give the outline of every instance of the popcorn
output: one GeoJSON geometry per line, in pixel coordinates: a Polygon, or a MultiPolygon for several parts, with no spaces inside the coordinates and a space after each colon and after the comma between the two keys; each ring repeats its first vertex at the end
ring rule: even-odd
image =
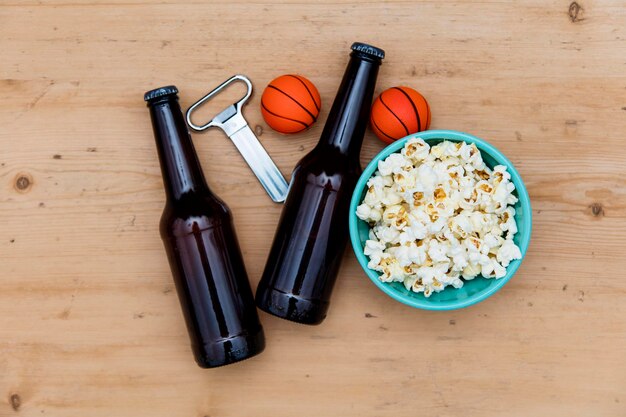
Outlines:
{"type": "Polygon", "coordinates": [[[491,253],[496,254],[498,253],[501,246],[504,241],[504,239],[497,235],[491,232],[485,234],[483,239],[484,245],[486,249],[487,254],[491,253]]]}
{"type": "Polygon", "coordinates": [[[382,242],[387,243],[399,243],[399,237],[401,232],[397,229],[391,226],[380,226],[377,231],[375,231],[376,235],[382,242]]]}
{"type": "Polygon", "coordinates": [[[366,245],[364,249],[364,254],[370,257],[371,260],[375,262],[375,264],[379,264],[380,260],[384,257],[383,251],[386,249],[386,245],[382,243],[375,240],[367,240],[366,245]]]}
{"type": "Polygon", "coordinates": [[[502,182],[509,182],[511,177],[509,173],[506,171],[506,167],[502,165],[498,165],[494,167],[493,172],[494,179],[493,181],[496,186],[500,184],[502,182]]]}
{"type": "Polygon", "coordinates": [[[425,164],[421,164],[417,170],[417,177],[419,182],[422,186],[422,190],[425,194],[429,194],[433,192],[437,181],[437,174],[431,166],[425,164]]]}
{"type": "Polygon", "coordinates": [[[511,207],[507,207],[500,217],[501,221],[499,225],[502,230],[508,232],[507,237],[511,239],[516,234],[518,230],[514,218],[515,213],[515,209],[511,207]]]}
{"type": "Polygon", "coordinates": [[[487,278],[503,278],[506,274],[506,269],[498,263],[495,259],[489,258],[489,260],[482,264],[481,274],[487,278]]]}
{"type": "Polygon", "coordinates": [[[381,201],[383,205],[393,205],[400,204],[403,200],[401,195],[389,189],[388,188],[385,192],[384,197],[379,201],[381,201]]]}
{"type": "Polygon", "coordinates": [[[451,245],[448,251],[448,255],[452,261],[452,271],[456,272],[460,272],[464,270],[469,264],[468,258],[467,251],[463,246],[457,243],[456,245],[451,245]]]}
{"type": "Polygon", "coordinates": [[[431,258],[433,262],[444,262],[449,261],[447,255],[448,247],[441,243],[436,240],[431,240],[430,243],[428,253],[429,257],[431,258]]]}
{"type": "Polygon", "coordinates": [[[369,186],[368,190],[363,201],[363,203],[371,207],[374,207],[381,204],[381,200],[385,197],[385,192],[383,187],[369,186]]]}
{"type": "Polygon", "coordinates": [[[385,176],[390,175],[393,173],[397,173],[402,171],[402,168],[407,167],[412,165],[411,161],[404,157],[402,154],[394,153],[384,160],[378,162],[378,169],[381,175],[385,176]]]}
{"type": "Polygon", "coordinates": [[[404,268],[400,266],[397,260],[392,260],[387,265],[383,267],[383,273],[380,277],[381,281],[386,282],[403,281],[406,274],[404,268]]]}
{"type": "Polygon", "coordinates": [[[460,146],[456,146],[459,144],[448,141],[444,141],[431,148],[431,154],[437,158],[441,159],[442,157],[459,156],[460,154],[460,146]]]}
{"type": "Polygon", "coordinates": [[[402,149],[401,154],[413,162],[419,162],[424,160],[429,154],[430,146],[425,142],[421,139],[417,138],[413,138],[408,140],[404,148],[402,149]]]}
{"type": "Polygon", "coordinates": [[[383,213],[382,218],[382,222],[399,230],[403,230],[408,223],[408,214],[403,206],[399,205],[394,205],[392,206],[388,206],[383,213]]]}
{"type": "Polygon", "coordinates": [[[471,221],[470,217],[466,211],[462,210],[459,214],[456,215],[449,221],[448,226],[451,232],[457,236],[464,239],[468,237],[470,233],[477,229],[471,221]]]}
{"type": "Polygon", "coordinates": [[[405,172],[399,172],[394,174],[393,175],[393,182],[399,186],[400,187],[405,189],[408,188],[414,187],[416,183],[416,177],[412,175],[410,175],[405,172]]]}
{"type": "Polygon", "coordinates": [[[471,280],[473,279],[480,274],[481,274],[481,268],[480,264],[470,263],[463,270],[461,276],[466,280],[471,280]]]}
{"type": "Polygon", "coordinates": [[[381,273],[380,278],[382,282],[402,282],[407,289],[422,293],[427,297],[448,287],[461,288],[465,280],[471,280],[478,276],[497,279],[506,275],[506,269],[513,260],[521,258],[521,251],[513,241],[517,228],[513,205],[517,202],[514,185],[505,166],[498,165],[491,169],[486,166],[479,151],[473,143],[443,141],[431,147],[421,139],[411,138],[399,153],[393,154],[378,163],[378,171],[367,183],[368,188],[362,203],[356,210],[356,216],[372,225],[364,250],[369,259],[368,267],[381,273]]]}
{"type": "Polygon", "coordinates": [[[496,258],[498,262],[500,262],[503,267],[507,267],[512,260],[521,259],[521,252],[518,246],[514,244],[511,239],[507,239],[501,246],[499,251],[496,254],[496,258]]]}
{"type": "Polygon", "coordinates": [[[424,248],[418,247],[413,242],[412,244],[390,247],[388,251],[398,262],[402,267],[410,267],[411,265],[418,264],[425,262],[426,258],[426,253],[424,248]]]}
{"type": "Polygon", "coordinates": [[[400,234],[399,239],[400,244],[404,244],[408,242],[413,242],[424,239],[428,234],[428,229],[421,223],[417,222],[409,226],[404,228],[400,234]]]}
{"type": "Polygon", "coordinates": [[[371,207],[364,203],[358,206],[356,212],[357,217],[362,220],[366,221],[370,221],[371,207]]]}

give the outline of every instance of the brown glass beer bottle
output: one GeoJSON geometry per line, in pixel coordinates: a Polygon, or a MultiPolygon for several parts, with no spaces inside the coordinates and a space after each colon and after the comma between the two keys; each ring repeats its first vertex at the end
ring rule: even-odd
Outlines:
{"type": "Polygon", "coordinates": [[[361,173],[360,151],[369,116],[379,67],[384,56],[384,50],[356,42],[352,47],[351,57],[317,146],[298,163],[293,173],[289,191],[263,275],[256,293],[256,301],[259,308],[279,317],[306,324],[318,324],[326,317],[331,293],[348,239],[348,210],[352,192],[361,173]]]}
{"type": "Polygon", "coordinates": [[[190,337],[194,356],[199,366],[206,368],[221,366],[254,356],[263,350],[265,342],[242,257],[233,226],[231,213],[227,206],[208,188],[179,104],[176,87],[169,86],[146,92],[145,97],[150,112],[166,193],[166,202],[160,225],[160,231],[165,247],[190,337]]]}

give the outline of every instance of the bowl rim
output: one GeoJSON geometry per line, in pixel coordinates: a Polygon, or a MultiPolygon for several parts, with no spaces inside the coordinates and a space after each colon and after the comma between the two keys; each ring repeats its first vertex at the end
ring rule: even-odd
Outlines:
{"type": "Polygon", "coordinates": [[[396,141],[387,146],[374,157],[363,171],[356,185],[351,198],[349,220],[349,226],[350,238],[353,250],[361,267],[373,283],[382,291],[395,300],[412,307],[427,310],[446,311],[468,307],[485,300],[502,288],[515,274],[525,257],[530,241],[532,230],[532,212],[530,200],[526,187],[520,175],[510,160],[496,148],[486,141],[473,135],[463,132],[451,130],[429,130],[409,135],[396,141]],[[438,139],[475,143],[481,152],[485,152],[500,164],[507,166],[507,170],[511,176],[511,180],[515,185],[519,200],[525,215],[529,218],[519,230],[520,236],[520,242],[519,246],[522,256],[520,260],[513,261],[507,268],[507,273],[505,277],[495,280],[495,284],[465,299],[450,301],[442,304],[430,302],[427,298],[414,298],[401,295],[394,291],[392,286],[379,280],[377,272],[367,268],[368,261],[367,257],[363,252],[358,231],[357,223],[360,219],[356,216],[356,208],[360,204],[361,196],[367,182],[377,169],[379,161],[403,148],[406,142],[412,138],[420,138],[426,141],[438,139]]]}

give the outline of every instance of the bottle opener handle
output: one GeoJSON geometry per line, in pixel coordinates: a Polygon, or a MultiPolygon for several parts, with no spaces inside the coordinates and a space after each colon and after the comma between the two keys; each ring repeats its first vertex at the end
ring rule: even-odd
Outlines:
{"type": "Polygon", "coordinates": [[[232,141],[264,188],[274,202],[284,202],[288,191],[288,184],[273,161],[250,128],[242,114],[242,108],[252,93],[252,83],[245,75],[234,75],[192,105],[186,112],[186,120],[189,126],[195,131],[201,132],[211,127],[217,127],[223,130],[232,141]],[[200,126],[193,123],[191,119],[192,114],[196,109],[209,100],[230,84],[237,81],[244,82],[247,86],[247,92],[240,100],[226,108],[207,123],[200,126]]]}

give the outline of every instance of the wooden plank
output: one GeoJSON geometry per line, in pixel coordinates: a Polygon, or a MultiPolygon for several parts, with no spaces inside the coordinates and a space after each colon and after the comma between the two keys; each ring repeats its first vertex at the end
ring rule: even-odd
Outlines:
{"type": "MultiPolygon", "coordinates": [[[[500,1],[355,2],[243,1],[223,3],[129,0],[27,1],[0,3],[0,126],[0,272],[0,416],[293,416],[409,416],[418,413],[437,416],[620,416],[626,414],[626,285],[623,280],[626,219],[626,153],[623,148],[626,114],[626,13],[622,2],[605,0],[504,2],[500,1]],[[246,73],[257,88],[245,115],[285,175],[317,141],[343,71],[351,41],[368,41],[387,50],[377,89],[409,84],[424,93],[433,108],[433,127],[467,131],[489,140],[512,159],[528,186],[534,210],[533,239],[526,259],[516,277],[491,300],[461,311],[438,313],[414,310],[391,301],[368,281],[348,248],[328,319],[319,327],[299,326],[261,314],[269,344],[263,355],[234,366],[204,371],[193,363],[182,318],[157,228],[165,196],[142,92],[159,85],[177,83],[185,107],[232,73],[246,73]],[[301,135],[286,138],[271,131],[258,112],[261,89],[272,78],[286,72],[299,72],[315,82],[324,101],[319,124],[301,135]]],[[[252,286],[257,286],[281,209],[270,201],[230,142],[218,131],[193,136],[209,183],[233,211],[252,286]]],[[[364,165],[384,146],[368,131],[361,158],[364,165]]]]}

